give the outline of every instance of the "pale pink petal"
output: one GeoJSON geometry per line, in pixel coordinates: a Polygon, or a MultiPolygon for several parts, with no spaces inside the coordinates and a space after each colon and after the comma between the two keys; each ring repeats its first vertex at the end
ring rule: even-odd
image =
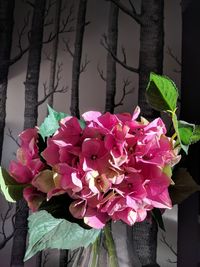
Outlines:
{"type": "Polygon", "coordinates": [[[88,225],[93,228],[98,229],[102,229],[105,225],[108,220],[109,217],[108,216],[106,213],[102,213],[98,212],[97,211],[96,209],[88,208],[84,217],[84,223],[88,225]]]}
{"type": "Polygon", "coordinates": [[[99,116],[100,117],[102,114],[100,112],[96,111],[89,111],[84,113],[83,112],[82,116],[84,120],[85,121],[89,122],[93,121],[96,122],[99,116]]]}
{"type": "Polygon", "coordinates": [[[134,111],[132,117],[132,121],[135,121],[138,117],[140,113],[140,108],[141,107],[137,106],[134,111]]]}

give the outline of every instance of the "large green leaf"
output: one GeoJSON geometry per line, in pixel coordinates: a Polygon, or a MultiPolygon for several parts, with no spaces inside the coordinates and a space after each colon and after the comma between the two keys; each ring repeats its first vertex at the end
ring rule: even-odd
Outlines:
{"type": "Polygon", "coordinates": [[[48,110],[49,114],[45,119],[44,121],[39,128],[39,132],[43,139],[45,139],[45,137],[48,137],[54,134],[55,132],[59,127],[59,122],[61,119],[66,117],[70,115],[61,112],[57,112],[54,110],[49,106],[48,105],[48,110]]]}
{"type": "Polygon", "coordinates": [[[73,201],[73,199],[68,196],[70,195],[66,194],[60,194],[62,195],[54,196],[47,201],[43,201],[39,208],[39,210],[44,210],[51,214],[53,217],[61,219],[65,219],[71,222],[79,224],[82,228],[89,229],[91,229],[91,227],[90,227],[84,223],[83,219],[78,219],[72,216],[72,215],[69,210],[69,206],[73,201]]]}
{"type": "Polygon", "coordinates": [[[6,170],[0,167],[0,189],[2,193],[6,199],[7,201],[11,202],[15,202],[18,200],[23,198],[23,190],[27,185],[17,183],[9,174],[6,170]]]}
{"type": "Polygon", "coordinates": [[[197,184],[189,173],[185,168],[178,168],[174,173],[172,177],[175,183],[175,185],[170,186],[169,191],[170,196],[173,204],[179,204],[187,198],[192,194],[198,191],[200,191],[200,185],[197,184]]]}
{"type": "Polygon", "coordinates": [[[146,93],[147,99],[150,105],[155,109],[159,111],[174,111],[176,108],[178,96],[178,91],[174,82],[167,77],[165,76],[158,75],[154,73],[150,73],[150,79],[147,88],[146,93]]]}
{"type": "Polygon", "coordinates": [[[52,215],[45,211],[40,211],[32,214],[29,218],[29,242],[25,257],[24,259],[25,261],[29,259],[39,251],[50,248],[65,249],[75,249],[81,247],[86,247],[95,241],[101,230],[93,229],[89,229],[91,230],[84,229],[77,224],[76,223],[72,223],[64,219],[55,219],[52,215]]]}

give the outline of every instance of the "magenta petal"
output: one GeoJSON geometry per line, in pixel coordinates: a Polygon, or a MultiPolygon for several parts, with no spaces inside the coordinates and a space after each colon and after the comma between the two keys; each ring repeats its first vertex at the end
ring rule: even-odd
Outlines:
{"type": "Polygon", "coordinates": [[[37,139],[37,128],[30,128],[25,130],[19,135],[19,136],[21,143],[22,147],[24,145],[28,145],[33,138],[36,139],[37,139]]]}
{"type": "Polygon", "coordinates": [[[117,123],[119,123],[119,120],[116,115],[114,115],[108,112],[106,112],[106,113],[99,117],[98,120],[103,127],[109,130],[113,130],[112,129],[117,123]]]}
{"type": "Polygon", "coordinates": [[[109,217],[108,216],[106,213],[101,213],[96,211],[98,210],[92,208],[88,208],[84,217],[84,220],[85,224],[86,224],[93,228],[98,229],[102,229],[105,225],[108,220],[109,217]]]}
{"type": "Polygon", "coordinates": [[[39,173],[44,167],[44,163],[38,158],[31,160],[28,165],[29,169],[32,171],[32,175],[33,177],[39,173]]]}
{"type": "Polygon", "coordinates": [[[99,153],[101,147],[101,143],[97,140],[93,139],[87,139],[83,142],[82,147],[82,152],[83,156],[90,158],[94,155],[97,156],[99,153]]]}
{"type": "Polygon", "coordinates": [[[150,201],[150,203],[148,204],[150,204],[154,207],[159,208],[170,209],[172,208],[172,204],[168,191],[168,189],[165,190],[161,193],[156,196],[147,196],[147,197],[150,201]]]}
{"type": "Polygon", "coordinates": [[[52,166],[58,163],[59,163],[59,156],[60,158],[59,151],[59,147],[56,145],[52,143],[51,144],[47,146],[47,147],[42,153],[42,157],[46,160],[48,165],[52,166]]]}
{"type": "Polygon", "coordinates": [[[9,172],[10,174],[17,182],[22,183],[30,183],[33,177],[32,173],[31,172],[27,167],[23,165],[19,162],[11,161],[9,167],[9,172]]]}

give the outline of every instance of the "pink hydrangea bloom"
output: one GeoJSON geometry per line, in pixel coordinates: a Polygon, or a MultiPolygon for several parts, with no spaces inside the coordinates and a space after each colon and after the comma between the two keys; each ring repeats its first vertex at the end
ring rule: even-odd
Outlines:
{"type": "Polygon", "coordinates": [[[160,117],[150,122],[142,118],[138,120],[140,109],[138,106],[132,114],[126,113],[113,115],[108,112],[104,114],[94,111],[87,112],[82,115],[86,123],[86,127],[82,129],[77,118],[73,117],[66,117],[60,121],[60,126],[53,136],[48,138],[46,149],[39,155],[37,144],[37,129],[28,130],[21,135],[21,146],[17,154],[17,161],[10,164],[10,173],[18,182],[29,183],[33,186],[26,189],[23,194],[30,206],[35,210],[40,200],[45,196],[46,199],[62,194],[68,194],[72,199],[69,209],[72,215],[78,219],[83,219],[85,223],[94,228],[102,228],[110,220],[121,220],[130,225],[144,220],[153,208],[171,208],[172,204],[168,192],[168,188],[172,182],[169,172],[165,172],[180,160],[174,147],[173,141],[166,135],[166,128],[160,117]],[[46,166],[40,161],[40,155],[46,162],[46,166]]]}

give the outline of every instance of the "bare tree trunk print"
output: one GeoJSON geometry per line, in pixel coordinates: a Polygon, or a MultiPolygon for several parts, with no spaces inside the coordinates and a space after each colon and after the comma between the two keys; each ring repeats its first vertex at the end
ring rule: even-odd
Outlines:
{"type": "MultiPolygon", "coordinates": [[[[123,1],[109,0],[114,3],[125,13],[140,25],[140,46],[139,65],[137,69],[127,64],[125,53],[123,60],[120,60],[110,52],[117,62],[128,70],[139,74],[139,80],[138,103],[141,108],[143,116],[150,120],[154,119],[159,113],[152,109],[148,104],[145,97],[145,93],[150,73],[151,71],[162,74],[163,60],[164,36],[164,0],[154,0],[150,1],[146,0],[141,0],[141,12],[139,15],[137,12],[134,5],[134,1],[129,1],[129,8],[123,2],[123,1]]],[[[156,262],[157,234],[157,226],[154,221],[150,222],[145,221],[144,223],[136,224],[133,228],[133,237],[136,249],[142,266],[158,266],[156,262]]],[[[108,46],[106,50],[109,50],[108,46]]]]}
{"type": "Polygon", "coordinates": [[[77,18],[76,28],[76,32],[73,57],[72,75],[72,79],[71,98],[71,105],[70,109],[71,113],[72,116],[76,116],[78,118],[80,117],[79,106],[79,80],[81,69],[81,60],[82,54],[83,40],[86,22],[86,21],[87,0],[79,0],[79,4],[77,18]]]}
{"type": "Polygon", "coordinates": [[[156,0],[150,1],[146,0],[142,0],[141,7],[141,15],[140,40],[140,45],[139,68],[139,88],[138,103],[141,108],[143,115],[148,119],[153,119],[160,114],[152,109],[146,100],[145,93],[150,73],[152,71],[162,75],[163,67],[163,60],[164,38],[164,0],[156,0]]]}
{"type": "Polygon", "coordinates": [[[57,58],[59,41],[59,34],[60,24],[61,14],[62,0],[57,0],[55,4],[56,5],[55,10],[55,16],[54,29],[54,33],[56,36],[54,40],[53,41],[52,46],[51,61],[50,72],[49,89],[49,93],[51,93],[51,94],[48,99],[48,104],[53,108],[54,97],[54,93],[53,95],[55,85],[56,71],[57,58]]]}
{"type": "MultiPolygon", "coordinates": [[[[28,60],[28,64],[25,85],[25,100],[24,123],[24,129],[36,127],[34,126],[37,124],[38,110],[38,87],[40,68],[41,56],[43,37],[43,29],[45,9],[46,0],[35,0],[34,7],[34,12],[32,22],[30,41],[30,46],[28,60]]],[[[16,226],[15,234],[13,239],[13,243],[11,261],[11,267],[21,266],[25,266],[23,260],[25,252],[26,247],[27,227],[27,219],[29,211],[25,200],[21,200],[17,202],[16,208],[21,210],[16,214],[15,223],[15,228],[16,226]]]]}
{"type": "Polygon", "coordinates": [[[1,161],[4,136],[4,132],[6,115],[6,109],[7,89],[8,79],[9,65],[11,50],[12,43],[13,23],[14,25],[13,17],[15,1],[13,0],[0,0],[0,115],[0,163],[1,161]]]}
{"type": "MultiPolygon", "coordinates": [[[[116,84],[116,62],[108,51],[107,56],[107,60],[106,69],[107,67],[106,74],[106,102],[105,111],[108,111],[112,113],[114,112],[115,104],[116,84]]],[[[118,19],[119,9],[115,4],[111,3],[110,2],[109,16],[108,23],[108,27],[107,40],[109,48],[115,56],[117,54],[118,34],[118,19]]]]}

